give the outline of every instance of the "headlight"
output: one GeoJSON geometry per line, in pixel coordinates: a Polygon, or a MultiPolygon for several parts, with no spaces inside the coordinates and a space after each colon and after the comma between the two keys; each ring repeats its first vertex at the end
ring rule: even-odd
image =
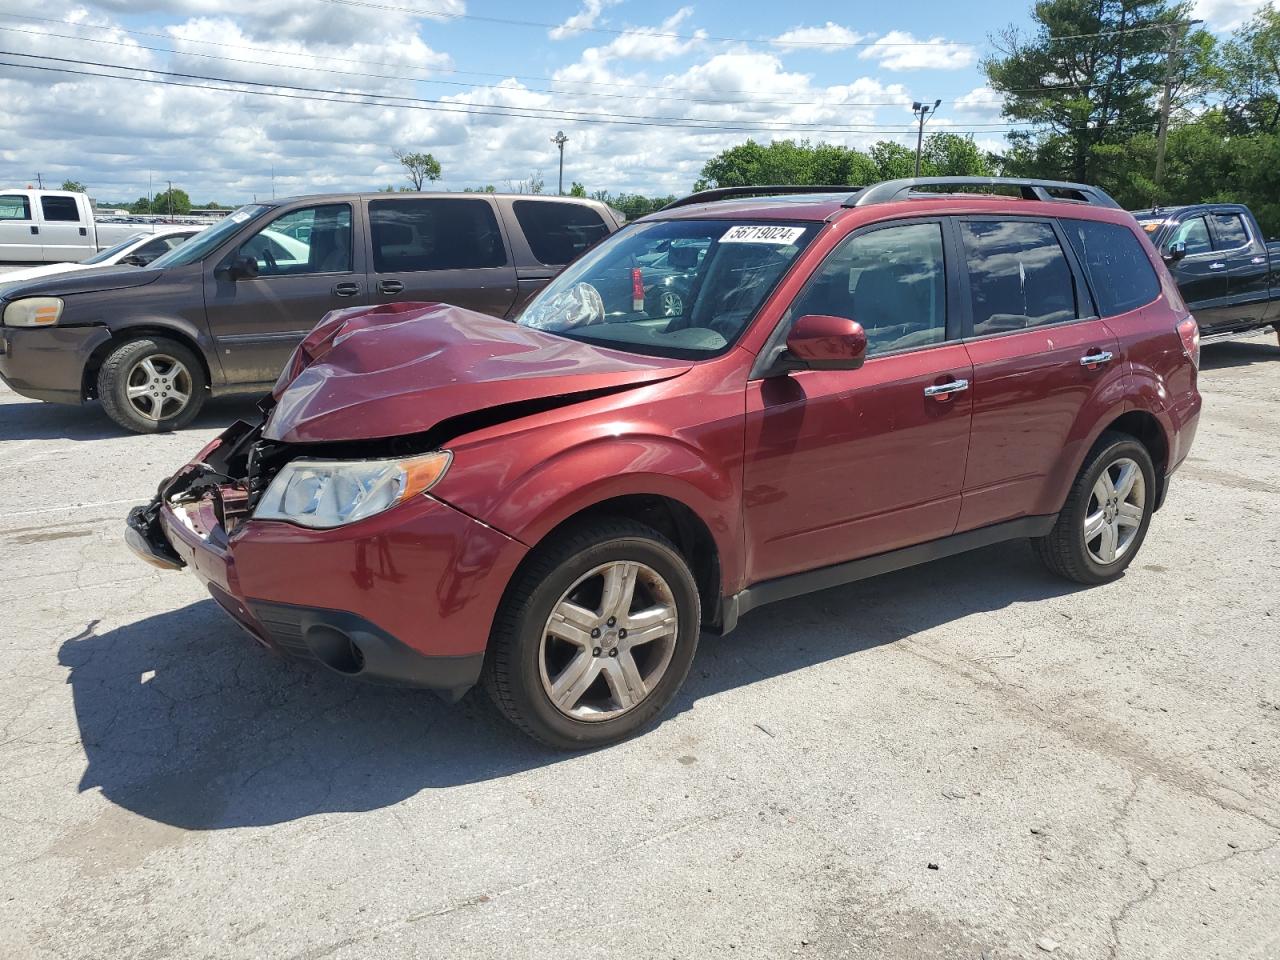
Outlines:
{"type": "Polygon", "coordinates": [[[56,324],[63,310],[63,302],[60,298],[50,297],[30,297],[13,301],[4,309],[3,324],[12,327],[28,327],[47,326],[56,324]]]}
{"type": "Polygon", "coordinates": [[[296,460],[287,464],[273,479],[254,512],[254,518],[282,520],[313,528],[333,528],[375,515],[428,490],[443,476],[451,460],[449,451],[438,451],[413,458],[362,461],[340,460],[296,460]]]}

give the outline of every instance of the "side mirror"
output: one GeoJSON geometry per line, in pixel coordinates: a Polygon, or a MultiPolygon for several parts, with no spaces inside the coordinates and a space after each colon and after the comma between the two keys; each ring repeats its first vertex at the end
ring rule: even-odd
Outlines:
{"type": "Polygon", "coordinates": [[[256,258],[245,256],[237,256],[232,258],[225,268],[228,278],[233,281],[244,279],[256,279],[260,273],[256,258]]]}
{"type": "Polygon", "coordinates": [[[852,370],[861,367],[865,359],[868,343],[865,331],[859,323],[848,318],[823,315],[805,315],[795,321],[786,341],[787,359],[795,362],[793,368],[823,370],[852,370]]]}
{"type": "Polygon", "coordinates": [[[1171,244],[1163,251],[1162,256],[1166,263],[1171,265],[1178,262],[1186,256],[1187,250],[1185,242],[1178,241],[1171,244]]]}

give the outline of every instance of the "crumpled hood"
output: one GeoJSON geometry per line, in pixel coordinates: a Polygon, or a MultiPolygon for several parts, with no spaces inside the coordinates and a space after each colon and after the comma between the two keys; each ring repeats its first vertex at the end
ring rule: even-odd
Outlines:
{"type": "MultiPolygon", "coordinates": [[[[153,282],[163,275],[164,270],[121,265],[108,265],[100,267],[81,269],[33,279],[4,284],[2,295],[7,301],[30,296],[64,296],[143,286],[153,282]]],[[[0,273],[0,282],[4,282],[5,276],[0,273]]]]}
{"type": "Polygon", "coordinates": [[[331,311],[296,349],[272,392],[276,402],[262,436],[279,442],[308,443],[375,439],[421,433],[449,419],[495,407],[573,395],[658,382],[687,372],[688,362],[640,356],[584,344],[457,307],[442,304],[400,303],[371,307],[331,311]]]}

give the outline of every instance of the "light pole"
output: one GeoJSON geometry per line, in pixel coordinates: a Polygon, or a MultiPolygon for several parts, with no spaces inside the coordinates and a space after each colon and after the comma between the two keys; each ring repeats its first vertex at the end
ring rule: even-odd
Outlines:
{"type": "Polygon", "coordinates": [[[552,142],[558,146],[559,150],[559,169],[558,194],[563,196],[564,146],[568,139],[563,131],[558,131],[556,135],[552,138],[552,142]]]}
{"type": "Polygon", "coordinates": [[[913,113],[919,120],[914,176],[919,178],[921,166],[923,127],[929,115],[934,114],[942,101],[937,98],[932,106],[918,101],[912,103],[913,113]]]}

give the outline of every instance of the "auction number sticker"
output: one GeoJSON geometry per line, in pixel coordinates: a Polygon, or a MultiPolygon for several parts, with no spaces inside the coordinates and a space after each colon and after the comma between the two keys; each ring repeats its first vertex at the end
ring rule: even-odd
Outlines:
{"type": "Polygon", "coordinates": [[[738,225],[729,229],[721,238],[720,243],[764,243],[780,245],[791,245],[804,233],[805,227],[761,225],[738,225]]]}

